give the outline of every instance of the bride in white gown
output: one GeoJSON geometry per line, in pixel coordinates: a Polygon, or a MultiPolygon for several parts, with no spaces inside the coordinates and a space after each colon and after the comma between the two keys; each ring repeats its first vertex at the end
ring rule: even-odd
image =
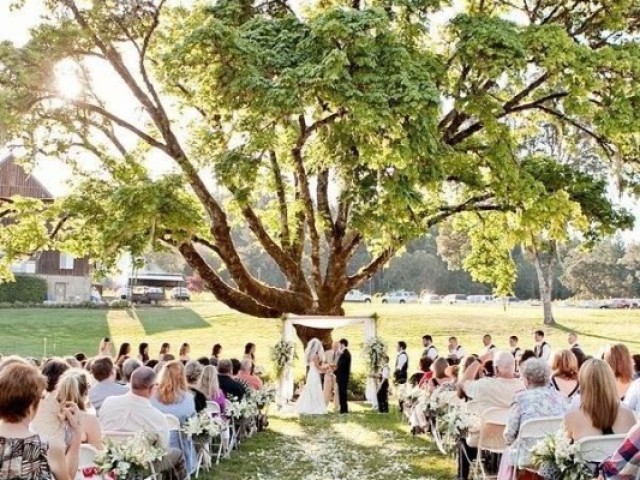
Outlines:
{"type": "Polygon", "coordinates": [[[321,364],[324,353],[324,349],[320,340],[316,338],[312,338],[309,342],[305,351],[305,357],[306,363],[309,368],[303,390],[299,398],[296,403],[296,413],[306,415],[320,415],[328,413],[326,404],[324,398],[320,374],[321,364]]]}

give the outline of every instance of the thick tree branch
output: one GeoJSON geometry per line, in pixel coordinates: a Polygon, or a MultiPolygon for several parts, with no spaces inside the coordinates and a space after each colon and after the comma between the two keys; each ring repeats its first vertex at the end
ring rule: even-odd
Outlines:
{"type": "Polygon", "coordinates": [[[190,267],[196,270],[207,286],[217,299],[232,308],[246,314],[264,318],[276,318],[281,316],[284,312],[261,304],[249,295],[231,287],[224,282],[206,262],[191,243],[184,243],[178,246],[178,249],[190,267]]]}
{"type": "Polygon", "coordinates": [[[269,151],[269,158],[273,175],[277,199],[279,208],[280,222],[280,240],[282,247],[286,252],[291,248],[291,240],[289,228],[288,208],[287,204],[285,186],[282,175],[275,151],[269,151]]]}
{"type": "Polygon", "coordinates": [[[316,198],[317,208],[323,223],[324,223],[324,232],[327,243],[331,243],[332,239],[335,234],[334,222],[333,220],[328,197],[329,175],[329,169],[322,169],[317,175],[316,198]]]}
{"type": "Polygon", "coordinates": [[[362,268],[359,272],[352,276],[348,277],[347,284],[348,289],[352,289],[357,287],[363,282],[370,278],[392,258],[396,251],[394,248],[389,248],[385,250],[376,258],[366,266],[362,268]]]}

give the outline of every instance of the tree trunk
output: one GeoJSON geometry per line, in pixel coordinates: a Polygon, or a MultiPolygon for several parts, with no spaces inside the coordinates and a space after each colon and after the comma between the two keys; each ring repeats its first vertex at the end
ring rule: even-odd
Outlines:
{"type": "Polygon", "coordinates": [[[301,325],[294,325],[296,332],[298,336],[302,342],[305,348],[309,341],[314,338],[318,338],[322,343],[325,350],[332,348],[333,340],[332,335],[333,329],[321,329],[303,326],[301,325]]]}
{"type": "Polygon", "coordinates": [[[535,249],[533,257],[538,279],[540,296],[541,301],[543,305],[544,321],[544,325],[554,325],[555,321],[552,310],[553,277],[553,273],[556,262],[556,249],[555,242],[552,242],[548,252],[541,253],[538,249],[535,249]]]}

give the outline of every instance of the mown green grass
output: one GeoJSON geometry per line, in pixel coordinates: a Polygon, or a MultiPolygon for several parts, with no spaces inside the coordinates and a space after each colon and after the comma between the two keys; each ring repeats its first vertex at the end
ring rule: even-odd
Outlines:
{"type": "MultiPolygon", "coordinates": [[[[257,361],[269,369],[269,349],[281,336],[281,321],[272,319],[258,319],[237,313],[216,302],[210,302],[170,308],[143,307],[126,311],[109,311],[62,309],[0,309],[0,352],[42,357],[44,341],[47,337],[47,354],[67,355],[82,351],[89,355],[96,352],[101,338],[108,335],[117,344],[127,341],[135,345],[143,341],[150,342],[154,355],[163,341],[171,342],[175,354],[181,343],[188,342],[192,348],[192,356],[209,355],[214,344],[222,343],[224,356],[235,357],[242,355],[244,343],[251,341],[257,343],[257,361]]],[[[556,308],[557,325],[551,329],[542,327],[540,307],[513,306],[505,309],[499,306],[373,305],[346,305],[347,315],[363,315],[378,314],[379,335],[391,344],[404,339],[409,345],[409,355],[414,365],[421,352],[420,337],[425,334],[433,335],[438,348],[445,348],[449,335],[456,335],[469,353],[482,350],[481,338],[486,333],[492,333],[496,346],[506,348],[508,336],[514,334],[520,336],[522,348],[533,346],[533,330],[544,328],[549,343],[556,349],[566,346],[566,332],[575,331],[580,335],[580,342],[589,353],[596,353],[608,343],[626,342],[632,351],[640,351],[640,310],[594,310],[570,308],[556,308]]],[[[351,340],[356,370],[361,368],[362,327],[350,326],[336,331],[334,337],[345,337],[351,340]]]]}

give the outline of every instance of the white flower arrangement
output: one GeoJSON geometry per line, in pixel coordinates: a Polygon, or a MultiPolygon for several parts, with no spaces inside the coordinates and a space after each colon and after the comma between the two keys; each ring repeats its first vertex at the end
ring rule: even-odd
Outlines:
{"type": "Polygon", "coordinates": [[[271,350],[271,355],[270,357],[275,366],[275,373],[278,378],[281,374],[286,366],[292,366],[294,358],[297,358],[294,342],[281,340],[273,346],[271,350]]]}
{"type": "Polygon", "coordinates": [[[240,401],[234,400],[230,401],[227,406],[226,413],[229,417],[238,420],[245,418],[245,420],[258,415],[259,411],[258,407],[256,403],[253,399],[249,398],[244,398],[240,401]]]}
{"type": "Polygon", "coordinates": [[[374,337],[369,339],[364,343],[363,354],[367,360],[367,369],[370,374],[375,374],[382,368],[382,356],[386,354],[387,350],[387,345],[380,337],[374,337]]]}
{"type": "Polygon", "coordinates": [[[455,438],[459,438],[464,436],[469,432],[476,432],[480,430],[481,424],[481,419],[479,415],[468,411],[467,404],[465,403],[456,404],[441,417],[441,422],[445,430],[445,432],[455,438]]]}
{"type": "Polygon", "coordinates": [[[448,413],[451,406],[459,403],[462,401],[457,397],[457,393],[453,390],[438,388],[430,395],[428,405],[427,407],[431,415],[435,415],[441,417],[448,413]]]}
{"type": "Polygon", "coordinates": [[[259,409],[267,406],[275,401],[276,397],[276,388],[271,385],[265,385],[259,390],[253,391],[250,396],[252,401],[257,405],[259,409]]]}
{"type": "Polygon", "coordinates": [[[564,430],[560,429],[555,435],[551,435],[539,441],[531,450],[532,461],[532,465],[538,468],[545,478],[553,478],[559,480],[589,480],[593,478],[593,472],[586,461],[580,457],[579,449],[579,445],[572,443],[570,438],[564,430]]]}
{"type": "Polygon", "coordinates": [[[182,428],[182,432],[196,439],[200,439],[215,438],[220,436],[225,427],[223,421],[218,417],[212,417],[208,412],[203,411],[187,420],[182,428]]]}
{"type": "Polygon", "coordinates": [[[134,436],[125,440],[115,441],[108,438],[104,440],[104,449],[97,454],[95,462],[100,472],[108,477],[125,478],[146,477],[151,474],[150,469],[150,465],[155,462],[160,460],[166,453],[164,449],[154,445],[153,438],[151,438],[156,436],[144,432],[140,432],[134,436]]]}

